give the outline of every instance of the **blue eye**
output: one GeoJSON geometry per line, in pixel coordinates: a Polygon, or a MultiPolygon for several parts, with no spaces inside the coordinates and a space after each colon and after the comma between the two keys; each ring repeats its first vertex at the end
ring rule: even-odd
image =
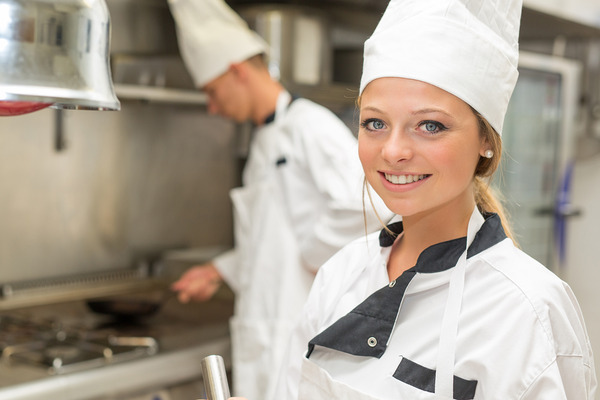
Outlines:
{"type": "Polygon", "coordinates": [[[419,125],[419,127],[425,131],[425,133],[438,133],[447,129],[448,128],[441,123],[436,121],[422,121],[419,125]]]}
{"type": "Polygon", "coordinates": [[[385,125],[381,120],[377,119],[368,119],[362,122],[361,123],[361,127],[368,130],[372,131],[384,129],[385,125]]]}
{"type": "Polygon", "coordinates": [[[377,120],[376,120],[372,122],[372,127],[375,129],[380,130],[378,129],[383,129],[384,125],[381,121],[377,120]]]}
{"type": "Polygon", "coordinates": [[[438,127],[435,123],[431,122],[426,122],[424,126],[426,130],[430,132],[434,132],[438,127]]]}

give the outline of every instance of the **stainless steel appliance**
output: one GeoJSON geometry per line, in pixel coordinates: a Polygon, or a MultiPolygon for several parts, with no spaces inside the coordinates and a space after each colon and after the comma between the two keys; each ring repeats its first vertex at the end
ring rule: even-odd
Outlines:
{"type": "Polygon", "coordinates": [[[104,0],[65,0],[58,2],[35,0],[0,0],[0,87],[0,115],[12,115],[51,105],[55,108],[107,110],[117,110],[121,107],[112,87],[109,59],[110,39],[110,16],[104,0]]]}
{"type": "MultiPolygon", "coordinates": [[[[233,312],[233,294],[225,286],[210,302],[182,305],[173,296],[165,297],[167,283],[191,265],[200,262],[217,250],[213,248],[202,248],[186,251],[170,252],[162,258],[164,273],[154,277],[155,286],[139,285],[137,294],[128,293],[129,299],[161,303],[161,307],[152,314],[113,314],[96,313],[91,309],[89,298],[43,305],[38,304],[0,311],[0,400],[37,400],[42,398],[68,400],[191,400],[204,397],[204,385],[202,379],[202,360],[209,355],[220,354],[229,370],[231,364],[228,320],[233,312]]],[[[122,294],[111,298],[124,298],[122,294]]]]}
{"type": "Polygon", "coordinates": [[[84,370],[117,362],[154,354],[158,351],[158,343],[152,336],[145,336],[147,331],[126,333],[124,329],[108,326],[87,327],[78,324],[70,326],[62,323],[59,318],[47,319],[33,319],[15,315],[0,315],[0,345],[2,352],[2,359],[10,364],[18,364],[38,366],[46,370],[52,375],[84,370]]]}
{"type": "Polygon", "coordinates": [[[260,34],[270,46],[270,50],[267,56],[268,67],[273,77],[287,84],[324,85],[331,83],[331,63],[332,53],[330,27],[326,14],[318,8],[271,4],[260,4],[247,7],[242,7],[237,10],[243,18],[249,22],[249,26],[260,34]]]}
{"type": "Polygon", "coordinates": [[[226,365],[230,367],[228,326],[227,319],[231,312],[231,301],[223,296],[207,304],[186,307],[170,301],[156,316],[146,319],[125,321],[91,314],[82,301],[5,313],[0,316],[0,348],[2,355],[0,366],[0,398],[4,400],[38,400],[42,398],[68,400],[127,400],[141,398],[150,398],[156,400],[192,400],[204,396],[201,361],[208,355],[219,354],[224,357],[226,365]]]}
{"type": "Polygon", "coordinates": [[[566,237],[568,218],[577,214],[577,209],[570,204],[570,177],[574,154],[575,140],[577,136],[577,110],[580,94],[581,65],[577,61],[521,51],[519,62],[520,75],[507,113],[503,137],[504,152],[508,155],[503,158],[502,173],[497,175],[496,184],[507,199],[508,210],[519,242],[524,250],[558,274],[564,265],[566,237]]]}

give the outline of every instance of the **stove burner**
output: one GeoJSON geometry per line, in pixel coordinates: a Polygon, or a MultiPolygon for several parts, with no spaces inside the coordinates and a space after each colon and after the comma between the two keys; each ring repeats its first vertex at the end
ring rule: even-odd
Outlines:
{"type": "Polygon", "coordinates": [[[81,354],[81,349],[67,345],[61,344],[57,345],[53,345],[43,350],[44,359],[52,360],[52,365],[58,364],[59,368],[63,364],[63,360],[69,361],[78,358],[81,354]]]}
{"type": "Polygon", "coordinates": [[[156,353],[158,349],[157,341],[150,337],[119,336],[114,330],[97,330],[71,327],[67,329],[58,324],[47,321],[35,321],[10,317],[0,316],[0,348],[4,362],[17,363],[23,363],[47,368],[49,374],[59,374],[102,366],[111,363],[138,358],[156,353]]]}

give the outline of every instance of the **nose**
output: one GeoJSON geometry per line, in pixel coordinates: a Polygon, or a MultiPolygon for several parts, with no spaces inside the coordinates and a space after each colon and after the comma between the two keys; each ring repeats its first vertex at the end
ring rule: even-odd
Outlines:
{"type": "Polygon", "coordinates": [[[381,150],[381,155],[385,161],[392,165],[413,158],[413,142],[408,135],[402,132],[394,132],[388,136],[381,150]]]}
{"type": "Polygon", "coordinates": [[[217,103],[209,94],[207,102],[207,110],[209,114],[213,114],[213,115],[217,114],[219,110],[218,109],[217,103]]]}

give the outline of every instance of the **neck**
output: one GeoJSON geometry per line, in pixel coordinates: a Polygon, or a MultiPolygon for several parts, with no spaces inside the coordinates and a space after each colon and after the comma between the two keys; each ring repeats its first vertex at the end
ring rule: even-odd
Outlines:
{"type": "Polygon", "coordinates": [[[466,204],[459,208],[453,208],[453,212],[448,212],[443,207],[426,213],[409,216],[403,218],[403,223],[405,235],[410,242],[419,243],[423,249],[437,243],[466,236],[469,222],[475,203],[466,204]]]}
{"type": "Polygon", "coordinates": [[[396,279],[401,273],[415,265],[420,254],[427,248],[435,244],[466,236],[471,215],[476,203],[472,197],[467,201],[463,201],[458,204],[449,203],[423,213],[403,217],[403,235],[394,243],[388,264],[388,274],[391,280],[396,279]]]}
{"type": "Polygon", "coordinates": [[[274,80],[267,74],[264,79],[258,80],[256,86],[252,88],[253,95],[255,100],[252,107],[251,119],[254,124],[258,126],[262,125],[268,116],[275,112],[279,95],[284,89],[280,83],[274,80]]]}

